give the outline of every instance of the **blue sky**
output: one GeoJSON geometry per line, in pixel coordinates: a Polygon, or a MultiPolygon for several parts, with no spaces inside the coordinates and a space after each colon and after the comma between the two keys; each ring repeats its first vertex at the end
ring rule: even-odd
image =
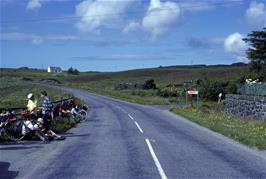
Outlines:
{"type": "Polygon", "coordinates": [[[251,1],[247,0],[1,0],[1,60],[1,67],[19,67],[26,66],[36,68],[45,68],[49,65],[61,67],[66,70],[71,66],[82,71],[117,71],[131,69],[186,64],[229,64],[241,61],[247,62],[245,51],[249,46],[242,40],[250,31],[265,28],[266,4],[264,0],[251,1]]]}

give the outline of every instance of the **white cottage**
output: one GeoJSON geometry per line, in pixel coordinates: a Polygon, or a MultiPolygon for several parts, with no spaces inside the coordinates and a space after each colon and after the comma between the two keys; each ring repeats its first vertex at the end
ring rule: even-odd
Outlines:
{"type": "Polygon", "coordinates": [[[61,67],[54,67],[48,66],[47,72],[50,73],[61,73],[62,71],[61,67]]]}

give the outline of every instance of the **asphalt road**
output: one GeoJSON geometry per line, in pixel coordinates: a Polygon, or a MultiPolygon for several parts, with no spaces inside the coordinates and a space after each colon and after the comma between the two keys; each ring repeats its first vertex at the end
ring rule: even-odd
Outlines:
{"type": "Polygon", "coordinates": [[[36,141],[26,141],[15,144],[5,145],[0,145],[0,178],[99,178],[206,178],[266,178],[266,158],[265,153],[250,149],[231,140],[223,136],[201,127],[165,110],[149,106],[128,103],[110,98],[70,89],[64,89],[83,99],[90,105],[90,112],[86,121],[80,123],[77,127],[70,130],[64,135],[68,138],[64,141],[53,141],[46,144],[36,141]]]}

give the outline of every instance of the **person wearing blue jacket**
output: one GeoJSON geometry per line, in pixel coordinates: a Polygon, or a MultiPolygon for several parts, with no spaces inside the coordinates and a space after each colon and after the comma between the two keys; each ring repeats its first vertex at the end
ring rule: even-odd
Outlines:
{"type": "Polygon", "coordinates": [[[49,98],[48,99],[47,93],[46,91],[42,91],[41,94],[41,98],[43,98],[43,102],[41,106],[43,117],[44,122],[44,126],[46,130],[46,132],[52,129],[52,121],[53,105],[49,98]]]}

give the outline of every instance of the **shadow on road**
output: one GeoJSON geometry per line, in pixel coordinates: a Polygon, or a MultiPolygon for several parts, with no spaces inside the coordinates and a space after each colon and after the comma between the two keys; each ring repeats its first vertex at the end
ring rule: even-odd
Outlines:
{"type": "Polygon", "coordinates": [[[69,133],[71,134],[65,135],[63,136],[67,138],[70,137],[87,137],[91,135],[90,133],[84,134],[73,134],[69,133]]]}
{"type": "Polygon", "coordinates": [[[41,145],[45,144],[49,144],[49,142],[45,143],[41,141],[33,140],[21,140],[23,141],[13,142],[8,142],[2,143],[0,144],[0,148],[2,148],[4,146],[8,146],[23,145],[28,145],[26,146],[37,144],[37,145],[39,144],[43,144],[41,145]]]}
{"type": "Polygon", "coordinates": [[[0,160],[0,172],[1,170],[0,174],[0,178],[7,179],[13,179],[17,176],[19,172],[17,171],[10,171],[8,170],[10,166],[10,163],[6,162],[1,162],[0,160]]]}
{"type": "Polygon", "coordinates": [[[30,147],[22,146],[14,146],[10,147],[4,147],[0,148],[0,150],[15,150],[28,149],[39,148],[43,148],[40,146],[28,146],[30,147]]]}

